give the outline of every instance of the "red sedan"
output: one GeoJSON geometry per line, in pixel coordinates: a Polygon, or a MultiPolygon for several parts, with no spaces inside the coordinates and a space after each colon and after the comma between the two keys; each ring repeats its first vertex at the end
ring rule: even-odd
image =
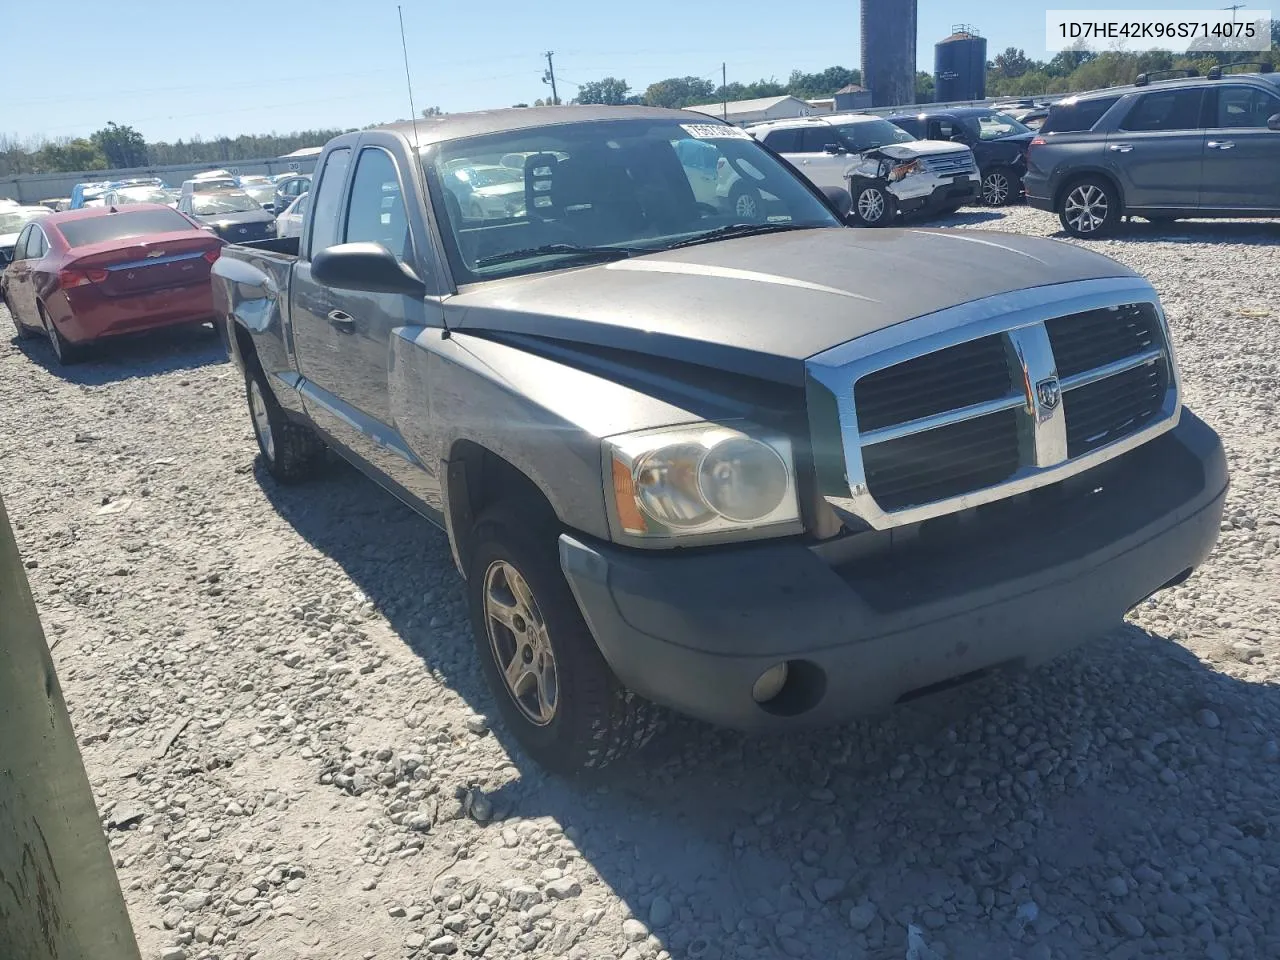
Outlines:
{"type": "Polygon", "coordinates": [[[224,242],[166,205],[144,203],[119,208],[99,207],[60,212],[28,224],[17,239],[12,261],[0,279],[0,291],[21,336],[46,334],[62,364],[81,359],[87,345],[101,338],[208,320],[214,315],[209,271],[224,242]]]}

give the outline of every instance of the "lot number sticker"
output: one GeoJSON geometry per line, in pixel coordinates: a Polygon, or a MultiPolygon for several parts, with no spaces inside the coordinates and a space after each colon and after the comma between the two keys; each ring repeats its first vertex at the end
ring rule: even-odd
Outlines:
{"type": "Polygon", "coordinates": [[[690,137],[698,139],[751,139],[750,135],[740,128],[725,124],[681,124],[682,128],[690,137]]]}

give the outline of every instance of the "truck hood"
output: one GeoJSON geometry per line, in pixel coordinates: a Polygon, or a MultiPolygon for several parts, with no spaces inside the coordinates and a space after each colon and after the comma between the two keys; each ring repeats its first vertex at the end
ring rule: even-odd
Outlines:
{"type": "Polygon", "coordinates": [[[826,228],[726,240],[614,262],[469,285],[445,302],[448,326],[471,334],[509,334],[557,341],[563,347],[630,352],[795,386],[804,385],[804,360],[830,347],[904,321],[966,302],[1026,288],[1097,278],[1135,276],[1113,260],[1064,242],[1006,234],[958,230],[826,228]]]}

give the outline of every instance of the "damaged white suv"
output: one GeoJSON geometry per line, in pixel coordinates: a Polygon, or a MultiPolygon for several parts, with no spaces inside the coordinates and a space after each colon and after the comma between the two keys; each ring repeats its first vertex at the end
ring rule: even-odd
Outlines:
{"type": "Polygon", "coordinates": [[[817,186],[848,188],[853,199],[852,215],[867,227],[893,224],[899,213],[949,213],[977,200],[981,178],[971,149],[963,144],[946,141],[920,140],[881,117],[857,114],[840,114],[800,118],[750,125],[747,131],[790,163],[817,186]]]}

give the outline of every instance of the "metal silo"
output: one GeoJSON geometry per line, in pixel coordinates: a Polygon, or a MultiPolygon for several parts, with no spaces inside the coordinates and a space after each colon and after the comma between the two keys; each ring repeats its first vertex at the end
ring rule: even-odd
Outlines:
{"type": "Polygon", "coordinates": [[[915,0],[861,0],[861,51],[862,85],[870,89],[873,106],[889,106],[915,103],[915,87],[917,26],[915,0]]]}
{"type": "Polygon", "coordinates": [[[953,26],[951,35],[935,45],[935,97],[938,102],[976,100],[985,99],[987,41],[971,26],[962,24],[953,26]]]}

